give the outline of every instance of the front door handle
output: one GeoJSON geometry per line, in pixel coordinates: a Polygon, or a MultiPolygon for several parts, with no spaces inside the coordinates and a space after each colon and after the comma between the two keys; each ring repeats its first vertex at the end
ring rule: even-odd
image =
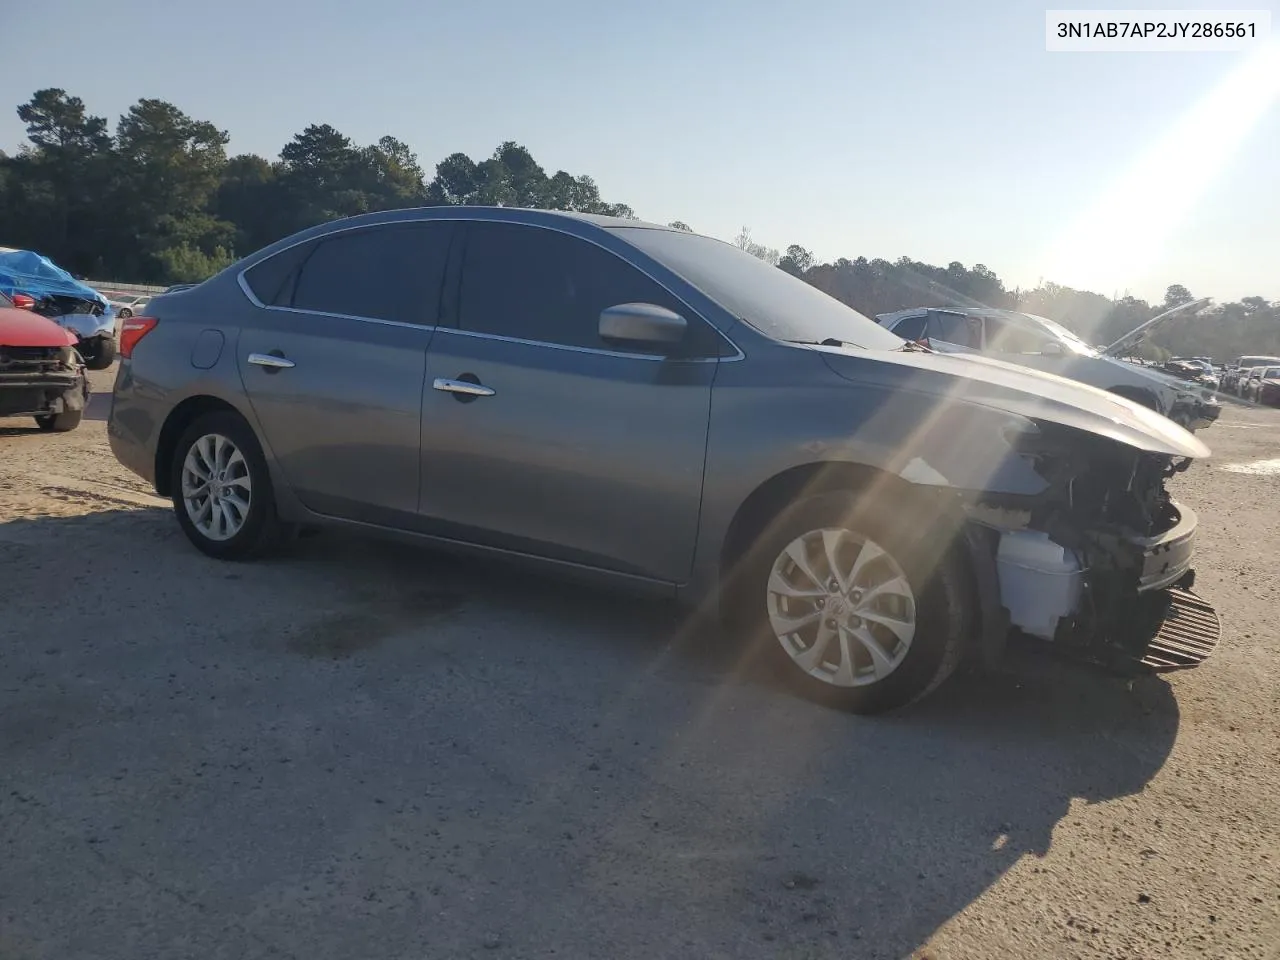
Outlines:
{"type": "Polygon", "coordinates": [[[277,351],[269,354],[251,353],[247,359],[248,363],[266,368],[270,371],[293,368],[295,365],[293,361],[289,360],[277,351]]]}
{"type": "Polygon", "coordinates": [[[487,397],[495,396],[496,391],[492,388],[485,386],[477,381],[458,379],[436,378],[433,383],[433,388],[437,390],[452,393],[466,398],[487,397]]]}

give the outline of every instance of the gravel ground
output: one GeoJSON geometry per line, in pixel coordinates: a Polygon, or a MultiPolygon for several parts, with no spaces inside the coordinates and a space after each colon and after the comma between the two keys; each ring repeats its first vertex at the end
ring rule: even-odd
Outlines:
{"type": "Polygon", "coordinates": [[[1026,654],[999,677],[961,676],[923,704],[890,717],[860,720],[806,703],[741,665],[734,649],[683,628],[673,610],[539,579],[516,571],[329,535],[297,542],[283,558],[247,565],[217,564],[189,548],[164,506],[111,458],[102,421],[110,397],[99,392],[83,427],[71,435],[41,435],[20,420],[0,423],[0,958],[507,958],[1280,957],[1280,720],[1274,611],[1280,562],[1280,473],[1238,473],[1227,467],[1280,458],[1280,412],[1232,406],[1205,435],[1216,455],[1176,480],[1177,493],[1201,514],[1199,590],[1219,606],[1224,646],[1202,669],[1134,684],[1026,654]]]}

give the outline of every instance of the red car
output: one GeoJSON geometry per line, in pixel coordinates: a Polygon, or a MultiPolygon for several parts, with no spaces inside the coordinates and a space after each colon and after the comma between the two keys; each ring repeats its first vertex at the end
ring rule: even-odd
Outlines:
{"type": "Polygon", "coordinates": [[[17,303],[0,293],[0,417],[31,415],[42,430],[63,432],[75,429],[81,421],[90,391],[84,360],[77,351],[75,335],[52,321],[33,312],[28,303],[17,303]]]}

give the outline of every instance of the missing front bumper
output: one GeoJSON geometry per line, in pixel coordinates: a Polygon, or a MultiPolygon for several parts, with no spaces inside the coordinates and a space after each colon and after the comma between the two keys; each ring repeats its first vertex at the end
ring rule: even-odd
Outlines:
{"type": "Polygon", "coordinates": [[[87,403],[89,392],[87,380],[81,375],[51,373],[47,374],[15,375],[0,375],[0,417],[35,415],[48,415],[83,409],[87,403]]]}
{"type": "Polygon", "coordinates": [[[1212,654],[1220,639],[1221,629],[1219,618],[1213,606],[1189,590],[1171,587],[1150,599],[1160,604],[1157,626],[1137,664],[1154,671],[1161,672],[1197,667],[1212,654]]]}

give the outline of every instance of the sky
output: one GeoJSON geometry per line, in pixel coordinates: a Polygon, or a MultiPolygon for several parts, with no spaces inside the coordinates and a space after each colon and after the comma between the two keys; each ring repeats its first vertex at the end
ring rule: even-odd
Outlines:
{"type": "MultiPolygon", "coordinates": [[[[1172,282],[1220,300],[1280,293],[1280,55],[1236,53],[1051,53],[1045,51],[1045,10],[1067,5],[989,0],[963,2],[778,0],[576,0],[441,2],[433,0],[219,0],[45,0],[39,5],[2,0],[7,37],[36,37],[59,25],[56,43],[10,43],[0,65],[0,149],[12,152],[25,138],[15,108],[40,87],[62,87],[112,122],[143,96],[164,99],[230,133],[229,151],[275,156],[292,135],[312,123],[330,123],[361,145],[391,133],[415,149],[426,171],[455,150],[481,160],[507,139],[526,145],[543,168],[593,176],[607,201],[628,203],[647,221],[683,220],[700,232],[730,240],[747,226],[754,240],[776,248],[799,243],[822,260],[861,256],[986,264],[1012,288],[1046,281],[1158,301],[1172,282]]],[[[1236,3],[1198,0],[1196,8],[1270,9],[1280,27],[1273,0],[1236,3]]],[[[1137,6],[1093,1],[1089,9],[1137,6]]]]}

